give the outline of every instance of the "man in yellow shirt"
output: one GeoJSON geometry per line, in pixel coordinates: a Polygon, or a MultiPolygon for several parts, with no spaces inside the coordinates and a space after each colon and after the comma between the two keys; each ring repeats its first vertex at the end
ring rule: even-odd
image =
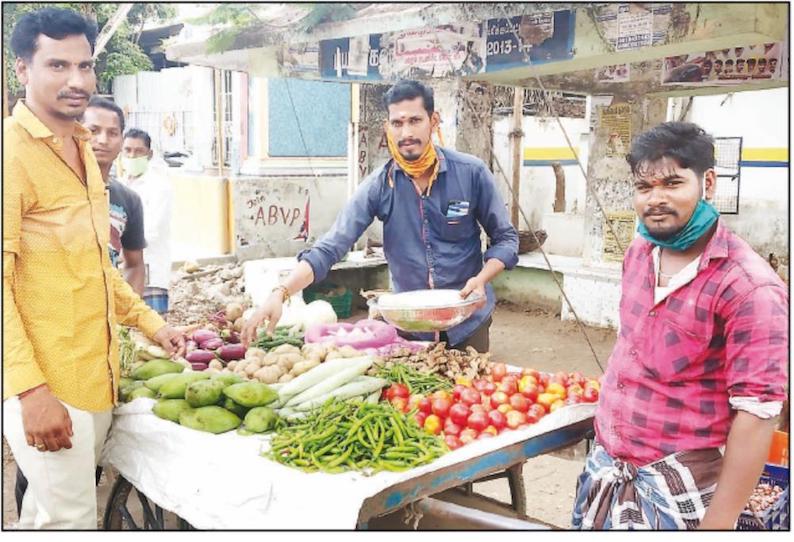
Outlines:
{"type": "Polygon", "coordinates": [[[3,432],[22,471],[29,481],[20,519],[21,528],[96,529],[95,467],[117,402],[119,371],[119,347],[115,324],[135,325],[173,355],[184,352],[184,338],[143,303],[109,262],[109,208],[105,185],[89,143],[90,133],[77,123],[96,85],[92,56],[97,26],[71,10],[47,8],[23,16],[15,26],[10,43],[17,58],[15,72],[27,95],[3,126],[3,432]]]}

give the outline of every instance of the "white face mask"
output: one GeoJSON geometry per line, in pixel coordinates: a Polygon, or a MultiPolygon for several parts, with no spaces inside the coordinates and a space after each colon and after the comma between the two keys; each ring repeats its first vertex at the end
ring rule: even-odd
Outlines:
{"type": "Polygon", "coordinates": [[[149,164],[149,156],[142,156],[133,158],[127,157],[122,157],[122,164],[124,172],[131,177],[137,177],[145,173],[149,164]]]}

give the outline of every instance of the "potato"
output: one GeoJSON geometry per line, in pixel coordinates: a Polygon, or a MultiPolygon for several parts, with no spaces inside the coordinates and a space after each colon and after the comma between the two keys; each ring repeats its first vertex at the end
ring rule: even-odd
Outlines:
{"type": "Polygon", "coordinates": [[[263,383],[268,384],[272,384],[277,382],[279,378],[283,375],[282,371],[277,367],[270,366],[261,368],[255,372],[253,376],[258,380],[263,383]]]}
{"type": "Polygon", "coordinates": [[[277,354],[290,353],[300,353],[300,348],[296,346],[289,344],[282,344],[271,351],[277,354]]]}
{"type": "Polygon", "coordinates": [[[340,354],[346,358],[350,358],[361,357],[362,353],[349,345],[345,345],[339,349],[340,354]]]}
{"type": "Polygon", "coordinates": [[[252,377],[260,368],[258,365],[254,364],[250,364],[245,368],[244,372],[248,377],[252,377]]]}
{"type": "Polygon", "coordinates": [[[313,360],[305,360],[301,362],[295,363],[290,372],[294,376],[298,376],[319,365],[321,362],[317,360],[313,360]]]}
{"type": "Polygon", "coordinates": [[[245,323],[245,319],[241,316],[241,317],[234,321],[233,326],[232,326],[234,331],[239,332],[237,333],[242,332],[243,327],[245,323]]]}
{"type": "Polygon", "coordinates": [[[243,311],[243,307],[238,303],[229,303],[225,309],[225,316],[227,320],[231,322],[235,322],[242,317],[243,311]]]}
{"type": "Polygon", "coordinates": [[[285,383],[290,381],[294,378],[292,374],[287,373],[283,375],[278,379],[279,384],[280,383],[285,383]]]}
{"type": "Polygon", "coordinates": [[[266,351],[262,349],[255,347],[250,347],[246,352],[245,356],[245,360],[260,359],[266,355],[266,351]]]}
{"type": "Polygon", "coordinates": [[[325,361],[329,361],[334,359],[343,358],[344,356],[338,351],[331,351],[327,355],[326,354],[325,361]]]}
{"type": "Polygon", "coordinates": [[[209,362],[208,367],[210,369],[217,370],[221,370],[225,367],[224,366],[219,360],[216,359],[209,362]]]}
{"type": "Polygon", "coordinates": [[[238,361],[235,360],[228,363],[226,367],[228,370],[233,371],[236,367],[238,365],[238,361]]]}
{"type": "Polygon", "coordinates": [[[264,366],[273,365],[277,363],[281,357],[277,354],[272,352],[267,354],[262,358],[262,363],[264,366]]]}

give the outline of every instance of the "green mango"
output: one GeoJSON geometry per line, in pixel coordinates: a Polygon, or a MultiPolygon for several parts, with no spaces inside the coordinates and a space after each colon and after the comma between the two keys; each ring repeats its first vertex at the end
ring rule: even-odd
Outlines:
{"type": "Polygon", "coordinates": [[[254,433],[263,433],[273,429],[277,420],[278,416],[271,408],[265,407],[257,407],[251,409],[246,415],[244,419],[244,425],[245,429],[254,433]]]}
{"type": "Polygon", "coordinates": [[[204,372],[190,371],[179,375],[177,378],[171,379],[160,386],[159,393],[160,397],[168,399],[184,399],[187,386],[191,383],[196,381],[209,379],[210,375],[204,372]]]}
{"type": "Polygon", "coordinates": [[[223,397],[219,404],[221,406],[227,410],[242,418],[247,414],[250,409],[239,404],[227,397],[223,397]]]}
{"type": "Polygon", "coordinates": [[[134,381],[133,379],[126,377],[121,377],[119,380],[118,384],[118,388],[121,389],[127,387],[133,383],[134,381]]]}
{"type": "Polygon", "coordinates": [[[152,378],[145,381],[145,386],[153,391],[158,392],[161,386],[167,382],[175,378],[179,377],[181,373],[167,373],[152,378]]]}
{"type": "Polygon", "coordinates": [[[154,414],[160,418],[174,422],[179,423],[179,416],[184,411],[193,409],[185,399],[160,399],[154,406],[152,410],[154,414]]]}
{"type": "Polygon", "coordinates": [[[223,382],[226,386],[239,383],[244,381],[244,379],[238,375],[234,373],[220,373],[212,375],[211,379],[214,381],[219,381],[223,382]]]}
{"type": "Polygon", "coordinates": [[[156,393],[150,389],[144,386],[141,386],[134,390],[129,394],[129,400],[131,401],[140,397],[156,398],[156,393]]]}
{"type": "Polygon", "coordinates": [[[180,414],[179,419],[180,425],[193,429],[217,434],[226,432],[235,429],[240,426],[241,420],[238,416],[218,406],[206,406],[195,409],[185,410],[180,414]]]}
{"type": "Polygon", "coordinates": [[[137,380],[147,380],[157,376],[169,373],[181,373],[185,368],[185,366],[169,360],[161,359],[155,359],[147,362],[133,371],[131,377],[137,380]]]}
{"type": "Polygon", "coordinates": [[[243,382],[226,387],[223,391],[224,395],[242,406],[251,408],[255,407],[264,406],[274,401],[278,398],[278,393],[264,384],[256,382],[243,382]]]}
{"type": "Polygon", "coordinates": [[[222,396],[222,391],[226,386],[223,382],[209,379],[207,380],[201,380],[190,383],[185,390],[185,398],[190,405],[195,408],[212,405],[218,403],[222,396]]]}
{"type": "Polygon", "coordinates": [[[242,426],[241,426],[237,429],[236,433],[241,436],[251,436],[256,434],[250,431],[249,431],[242,426]]]}
{"type": "Polygon", "coordinates": [[[123,402],[128,402],[130,399],[130,394],[135,390],[144,386],[144,381],[133,380],[124,386],[119,388],[119,399],[123,402]]]}

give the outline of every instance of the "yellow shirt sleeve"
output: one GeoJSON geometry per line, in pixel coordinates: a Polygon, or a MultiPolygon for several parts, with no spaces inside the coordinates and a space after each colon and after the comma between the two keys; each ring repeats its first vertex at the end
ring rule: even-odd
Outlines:
{"type": "Polygon", "coordinates": [[[23,213],[26,212],[31,195],[23,195],[23,188],[26,184],[24,174],[12,159],[3,159],[3,327],[4,333],[3,342],[3,398],[5,399],[45,383],[46,379],[37,362],[32,344],[29,339],[19,312],[14,294],[15,282],[16,259],[20,252],[20,232],[23,213]]]}
{"type": "Polygon", "coordinates": [[[134,291],[117,269],[111,267],[111,272],[115,309],[118,323],[140,329],[150,340],[158,330],[167,325],[161,316],[147,305],[134,291]]]}

